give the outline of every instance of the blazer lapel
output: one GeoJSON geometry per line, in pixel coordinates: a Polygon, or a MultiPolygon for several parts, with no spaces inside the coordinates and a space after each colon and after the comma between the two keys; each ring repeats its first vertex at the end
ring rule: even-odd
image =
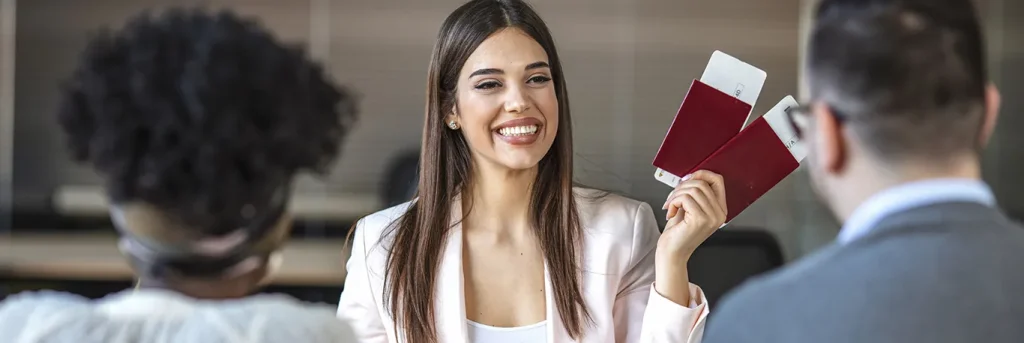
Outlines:
{"type": "Polygon", "coordinates": [[[545,292],[547,331],[547,342],[551,343],[574,342],[568,335],[560,316],[555,306],[552,289],[552,285],[546,260],[544,266],[545,292]]]}
{"type": "MultiPolygon", "coordinates": [[[[468,332],[465,308],[464,281],[462,266],[462,228],[461,221],[463,214],[461,208],[461,199],[456,196],[451,213],[451,229],[441,256],[441,260],[435,292],[435,312],[437,316],[437,329],[440,341],[445,343],[468,342],[468,332]]],[[[554,302],[551,281],[546,261],[544,271],[547,330],[547,342],[552,343],[575,342],[567,334],[554,302]]]]}
{"type": "Polygon", "coordinates": [[[463,215],[461,208],[461,199],[457,196],[453,202],[451,217],[451,229],[441,255],[441,260],[438,272],[435,293],[435,313],[437,317],[437,330],[440,342],[449,343],[468,342],[465,309],[464,285],[462,267],[462,234],[461,219],[463,215]]]}

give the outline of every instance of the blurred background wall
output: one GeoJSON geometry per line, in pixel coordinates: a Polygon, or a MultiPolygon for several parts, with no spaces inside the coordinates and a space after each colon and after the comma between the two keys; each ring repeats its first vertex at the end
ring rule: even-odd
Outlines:
{"type": "MultiPolygon", "coordinates": [[[[10,196],[17,211],[53,213],[54,193],[64,186],[98,186],[98,179],[91,172],[68,161],[53,119],[59,82],[72,69],[77,53],[97,27],[120,24],[127,16],[145,8],[202,3],[212,7],[228,7],[258,17],[283,39],[306,45],[340,82],[354,87],[363,95],[363,116],[333,173],[325,180],[304,179],[297,192],[350,201],[331,203],[371,210],[382,207],[379,196],[387,167],[399,153],[418,150],[423,122],[424,91],[427,63],[436,32],[445,16],[464,1],[460,0],[409,1],[333,0],[243,0],[190,1],[150,0],[3,0],[3,40],[14,44],[0,45],[4,64],[14,68],[0,68],[0,112],[14,126],[0,132],[6,135],[8,160],[0,160],[0,183],[4,183],[6,165],[10,184],[0,185],[0,192],[10,196]]],[[[670,190],[653,179],[651,161],[672,118],[692,79],[698,78],[713,50],[721,50],[766,70],[768,79],[753,113],[760,115],[786,95],[800,95],[800,54],[814,0],[561,0],[532,2],[553,31],[565,69],[572,104],[577,177],[582,183],[619,192],[657,205],[670,190]]],[[[1014,132],[1024,126],[1022,110],[1022,23],[1022,0],[990,0],[981,2],[990,48],[993,80],[1003,88],[1004,109],[998,132],[986,157],[986,176],[992,181],[1002,204],[1015,213],[1024,214],[1024,160],[1020,156],[1024,138],[1014,132]]],[[[833,239],[839,226],[816,200],[801,169],[735,220],[731,226],[770,229],[780,240],[787,258],[797,257],[833,239]]]]}
{"type": "Polygon", "coordinates": [[[1024,216],[1024,137],[1020,132],[1024,127],[1024,67],[1024,8],[1024,1],[1016,0],[982,0],[985,11],[986,29],[989,40],[990,75],[1002,92],[1002,109],[995,135],[985,156],[985,175],[993,185],[1000,202],[1016,219],[1021,220],[1024,216]]]}

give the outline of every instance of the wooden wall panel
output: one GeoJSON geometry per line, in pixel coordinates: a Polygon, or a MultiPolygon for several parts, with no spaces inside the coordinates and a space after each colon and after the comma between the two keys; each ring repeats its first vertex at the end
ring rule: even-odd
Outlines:
{"type": "MultiPolygon", "coordinates": [[[[591,1],[533,1],[552,31],[563,61],[570,92],[575,134],[577,179],[587,184],[616,191],[658,205],[670,190],[653,180],[651,160],[691,80],[698,78],[713,50],[723,50],[767,70],[768,80],[754,113],[760,115],[785,95],[797,94],[800,0],[719,0],[710,2],[665,0],[591,1]]],[[[310,41],[312,32],[328,33],[325,42],[313,42],[336,79],[357,89],[362,95],[362,119],[347,143],[342,158],[326,182],[304,179],[300,191],[333,194],[376,194],[385,168],[396,153],[409,149],[418,149],[423,119],[425,75],[430,51],[441,22],[462,0],[425,1],[311,0],[297,2],[224,0],[213,3],[237,8],[244,13],[257,15],[287,40],[310,41]]],[[[119,21],[142,8],[182,2],[112,0],[90,1],[88,6],[73,0],[26,0],[19,12],[17,99],[16,176],[24,202],[42,202],[50,190],[59,185],[97,182],[91,172],[71,165],[62,151],[52,118],[57,81],[68,72],[90,29],[119,21]]],[[[822,221],[790,210],[814,199],[799,191],[801,180],[792,180],[775,190],[736,221],[737,225],[766,226],[780,233],[790,255],[800,255],[802,235],[790,234],[797,228],[822,221]]]]}
{"type": "Polygon", "coordinates": [[[16,49],[17,71],[15,79],[16,94],[15,113],[14,171],[15,195],[18,205],[28,207],[44,206],[49,195],[58,187],[65,184],[95,184],[98,180],[91,171],[70,162],[64,150],[54,116],[57,99],[57,87],[72,69],[79,53],[90,36],[99,28],[105,26],[117,27],[129,16],[148,8],[159,9],[168,5],[203,4],[209,8],[230,7],[244,14],[257,16],[285,40],[303,42],[309,38],[309,1],[288,1],[285,7],[281,2],[268,0],[251,1],[233,0],[206,1],[108,0],[86,2],[70,0],[18,0],[16,49]]]}

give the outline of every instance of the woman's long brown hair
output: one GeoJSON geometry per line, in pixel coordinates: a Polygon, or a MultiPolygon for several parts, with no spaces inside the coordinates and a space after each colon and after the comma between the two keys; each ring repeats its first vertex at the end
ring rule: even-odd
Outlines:
{"type": "Polygon", "coordinates": [[[407,342],[437,343],[435,303],[434,295],[441,254],[452,226],[451,210],[455,196],[464,192],[471,183],[472,163],[469,147],[460,132],[447,129],[444,120],[455,106],[456,87],[460,71],[467,59],[486,38],[502,29],[513,28],[526,33],[539,43],[547,53],[554,83],[559,112],[559,126],[552,147],[539,163],[537,179],[531,192],[531,219],[549,270],[555,306],[570,336],[578,339],[591,318],[582,296],[580,267],[582,230],[573,191],[572,137],[569,105],[563,71],[551,36],[545,24],[530,6],[520,0],[473,0],[454,11],[443,23],[433,50],[428,74],[427,101],[416,199],[386,235],[391,247],[385,272],[384,304],[394,318],[395,326],[404,330],[403,339],[407,342]]]}

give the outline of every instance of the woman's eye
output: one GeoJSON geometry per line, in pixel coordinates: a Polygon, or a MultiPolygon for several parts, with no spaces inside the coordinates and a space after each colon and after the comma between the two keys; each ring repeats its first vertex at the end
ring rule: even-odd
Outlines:
{"type": "Polygon", "coordinates": [[[494,81],[486,81],[488,82],[483,82],[475,86],[476,89],[485,90],[493,89],[494,88],[499,87],[502,85],[498,82],[494,81]]]}
{"type": "Polygon", "coordinates": [[[533,77],[528,80],[529,83],[544,83],[552,80],[551,79],[551,78],[542,75],[538,75],[533,77]]]}

